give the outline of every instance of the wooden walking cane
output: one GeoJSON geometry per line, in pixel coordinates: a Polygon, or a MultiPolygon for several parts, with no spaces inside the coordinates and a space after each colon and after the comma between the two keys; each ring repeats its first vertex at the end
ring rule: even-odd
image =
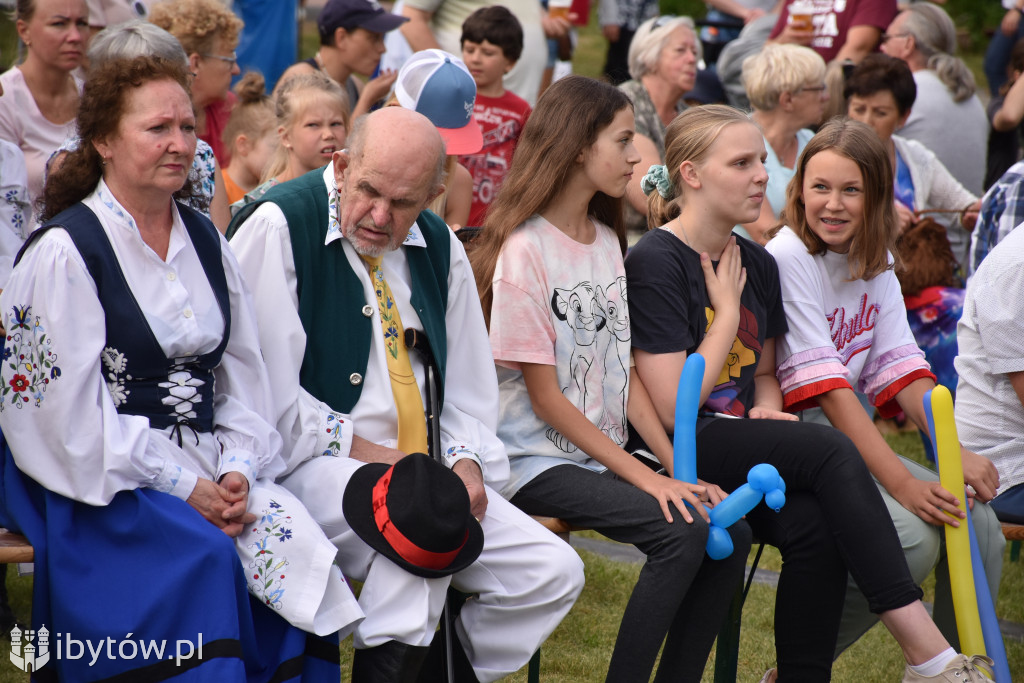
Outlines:
{"type": "MultiPolygon", "coordinates": [[[[435,359],[428,339],[423,331],[406,327],[404,334],[404,341],[407,348],[415,350],[420,354],[426,370],[427,396],[426,417],[428,432],[428,455],[443,465],[440,435],[440,410],[438,388],[438,373],[435,359]]],[[[454,668],[453,670],[451,607],[449,597],[446,596],[441,618],[441,629],[445,650],[445,672],[447,683],[454,683],[454,668]]]]}

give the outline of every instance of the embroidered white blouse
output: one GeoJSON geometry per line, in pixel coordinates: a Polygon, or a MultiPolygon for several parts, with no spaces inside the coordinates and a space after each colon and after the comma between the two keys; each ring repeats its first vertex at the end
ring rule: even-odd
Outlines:
{"type": "MultiPolygon", "coordinates": [[[[117,492],[146,486],[187,500],[199,476],[216,481],[227,471],[240,471],[252,484],[257,477],[272,479],[283,470],[279,435],[261,415],[269,415],[266,372],[259,349],[252,306],[232,253],[222,237],[222,255],[231,306],[231,335],[215,377],[214,431],[209,433],[182,432],[181,446],[169,437],[171,430],[151,429],[148,418],[117,413],[117,402],[132,399],[122,380],[131,373],[132,359],[106,346],[104,316],[95,284],[69,235],[60,228],[49,230],[31,247],[13,273],[0,298],[7,338],[0,375],[0,424],[21,470],[55,492],[87,504],[106,505],[117,492]]],[[[129,285],[162,349],[171,358],[201,354],[216,348],[223,334],[223,316],[180,217],[176,211],[166,260],[162,260],[143,241],[134,222],[101,181],[84,203],[99,217],[129,285]]],[[[191,398],[195,393],[181,376],[180,397],[191,398]]]]}
{"type": "MultiPolygon", "coordinates": [[[[324,171],[325,190],[330,196],[330,223],[324,246],[340,239],[350,265],[362,284],[365,299],[373,308],[373,341],[359,401],[349,416],[337,413],[305,391],[297,382],[305,348],[305,333],[299,316],[295,266],[287,223],[279,207],[271,203],[261,205],[230,242],[252,291],[259,322],[260,340],[269,369],[275,415],[290,468],[318,454],[348,456],[353,433],[380,445],[397,448],[397,417],[385,358],[384,343],[374,291],[366,266],[341,232],[336,219],[337,191],[331,164],[324,171]]],[[[447,358],[444,406],[441,416],[441,443],[449,467],[462,458],[471,458],[481,466],[486,484],[499,491],[510,476],[505,448],[495,434],[498,411],[498,389],[490,346],[471,268],[460,241],[452,235],[447,317],[447,358]]],[[[404,327],[420,327],[419,319],[409,302],[411,279],[402,249],[385,253],[382,264],[388,283],[397,302],[404,327]]],[[[424,240],[415,223],[403,245],[408,248],[425,248],[424,240]]],[[[415,353],[410,356],[421,392],[425,391],[424,367],[415,353]]]]}
{"type": "Polygon", "coordinates": [[[27,179],[24,155],[16,145],[0,139],[0,289],[3,289],[10,275],[14,259],[24,240],[28,229],[26,225],[31,213],[27,187],[27,179]]]}

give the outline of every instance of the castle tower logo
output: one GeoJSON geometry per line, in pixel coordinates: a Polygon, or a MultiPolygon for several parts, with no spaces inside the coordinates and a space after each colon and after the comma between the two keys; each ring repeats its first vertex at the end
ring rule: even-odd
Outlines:
{"type": "Polygon", "coordinates": [[[16,624],[10,633],[11,641],[10,660],[21,670],[30,673],[39,670],[49,661],[49,632],[45,625],[36,631],[29,629],[22,631],[16,624]]]}

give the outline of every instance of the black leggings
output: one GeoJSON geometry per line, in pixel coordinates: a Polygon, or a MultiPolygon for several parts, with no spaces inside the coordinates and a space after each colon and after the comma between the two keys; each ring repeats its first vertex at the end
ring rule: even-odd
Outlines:
{"type": "Polygon", "coordinates": [[[910,604],[923,595],[909,573],[896,531],[876,486],[855,445],[835,428],[808,423],[770,420],[709,418],[700,421],[697,437],[697,476],[731,491],[745,483],[748,469],[764,461],[776,467],[786,483],[786,503],[779,514],[760,504],[746,517],[756,537],[780,549],[783,562],[776,598],[775,625],[776,651],[780,680],[829,681],[849,570],[867,599],[872,612],[879,613],[910,604]]]}
{"type": "Polygon", "coordinates": [[[633,544],[648,556],[623,615],[606,679],[617,682],[648,682],[659,648],[666,641],[655,681],[674,682],[700,681],[711,647],[742,577],[751,541],[750,528],[741,521],[729,528],[735,549],[730,557],[714,562],[704,554],[709,525],[696,513],[693,524],[687,524],[673,507],[673,524],[667,523],[655,498],[608,472],[601,474],[569,463],[548,469],[523,486],[510,501],[527,513],[555,517],[598,531],[613,540],[633,544]]]}

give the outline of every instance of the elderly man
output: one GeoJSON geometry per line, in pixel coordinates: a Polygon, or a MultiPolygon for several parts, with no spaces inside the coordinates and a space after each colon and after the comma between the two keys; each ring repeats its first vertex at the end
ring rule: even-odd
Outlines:
{"type": "MultiPolygon", "coordinates": [[[[263,351],[269,367],[278,427],[292,453],[294,471],[283,483],[304,501],[339,550],[338,561],[347,576],[364,582],[359,602],[367,616],[356,632],[353,680],[413,680],[432,640],[449,584],[476,597],[466,602],[456,622],[455,670],[458,680],[494,680],[520,668],[571,607],[582,586],[582,564],[573,550],[496,494],[509,474],[506,452],[495,434],[498,387],[472,271],[460,243],[438,217],[424,209],[442,190],[444,145],[432,124],[422,115],[400,108],[384,108],[358,121],[349,138],[349,149],[334,153],[333,164],[271,190],[250,215],[237,217],[231,244],[254,291],[263,351]],[[426,369],[421,359],[404,348],[402,328],[425,330],[441,377],[440,445],[446,465],[463,481],[484,535],[480,558],[447,577],[443,544],[392,544],[369,543],[350,512],[350,499],[382,485],[364,473],[376,463],[394,464],[395,480],[411,452],[427,450],[423,413],[426,369]]],[[[432,645],[424,670],[442,649],[432,645]]]]}

